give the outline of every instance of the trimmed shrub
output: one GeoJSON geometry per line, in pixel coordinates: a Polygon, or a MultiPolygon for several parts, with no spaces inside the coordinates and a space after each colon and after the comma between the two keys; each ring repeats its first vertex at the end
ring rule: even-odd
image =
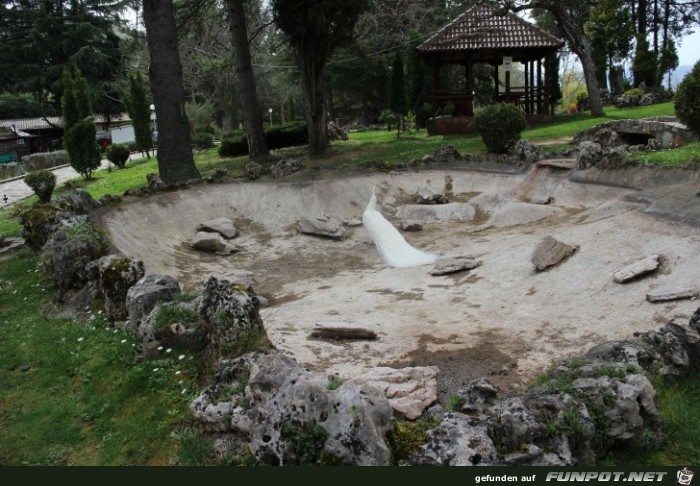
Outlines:
{"type": "Polygon", "coordinates": [[[574,103],[570,103],[567,109],[567,112],[571,114],[576,113],[578,113],[578,108],[576,104],[574,103]]]}
{"type": "MultiPolygon", "coordinates": [[[[265,129],[265,135],[268,149],[272,150],[285,147],[305,145],[309,143],[308,128],[305,122],[290,122],[282,125],[277,125],[265,129]]],[[[244,131],[239,130],[225,135],[222,139],[219,149],[219,155],[223,157],[232,157],[248,154],[248,147],[247,138],[244,131]]]]}
{"type": "Polygon", "coordinates": [[[213,134],[208,132],[203,131],[194,132],[191,136],[191,141],[193,146],[201,149],[213,147],[213,134]]]}
{"type": "Polygon", "coordinates": [[[283,125],[276,125],[265,130],[267,146],[270,150],[287,147],[305,145],[309,143],[308,128],[306,122],[290,122],[283,125]]]}
{"type": "Polygon", "coordinates": [[[526,126],[526,120],[522,109],[514,105],[505,103],[497,103],[488,106],[479,111],[475,116],[477,130],[487,148],[489,153],[505,153],[514,146],[520,138],[521,133],[526,126]]]}
{"type": "Polygon", "coordinates": [[[38,171],[32,172],[25,176],[24,181],[34,192],[42,203],[46,203],[50,202],[52,194],[56,184],[56,178],[54,174],[47,170],[43,169],[38,171]]]}
{"type": "Polygon", "coordinates": [[[247,139],[243,131],[237,131],[225,135],[222,138],[218,153],[222,157],[233,157],[247,154],[248,150],[247,139]]]}
{"type": "Polygon", "coordinates": [[[623,94],[622,96],[642,96],[645,92],[638,88],[631,88],[633,89],[626,90],[623,94]]]}
{"type": "Polygon", "coordinates": [[[124,168],[128,159],[130,155],[129,149],[126,145],[118,144],[112,144],[107,148],[106,153],[106,158],[115,165],[120,168],[124,168]]]}
{"type": "Polygon", "coordinates": [[[691,72],[687,74],[676,90],[674,105],[677,117],[683,123],[691,130],[700,136],[700,60],[694,66],[691,72]]]}

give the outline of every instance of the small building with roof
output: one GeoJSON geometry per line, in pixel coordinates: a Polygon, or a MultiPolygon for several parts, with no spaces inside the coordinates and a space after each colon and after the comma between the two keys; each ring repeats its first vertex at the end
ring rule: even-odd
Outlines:
{"type": "Polygon", "coordinates": [[[428,120],[428,134],[441,135],[468,133],[474,130],[474,66],[478,64],[490,65],[493,70],[494,82],[493,100],[520,105],[531,123],[550,119],[551,106],[550,99],[553,79],[559,73],[545,73],[544,59],[554,53],[564,45],[564,41],[511,13],[499,12],[495,6],[483,3],[464,12],[421,44],[418,49],[424,62],[430,67],[430,85],[429,94],[433,117],[428,120]],[[456,66],[461,69],[463,78],[456,88],[448,84],[454,77],[443,76],[443,71],[456,66]],[[519,63],[518,83],[514,83],[515,65],[519,63]],[[504,81],[498,82],[500,69],[504,74],[504,81]]]}

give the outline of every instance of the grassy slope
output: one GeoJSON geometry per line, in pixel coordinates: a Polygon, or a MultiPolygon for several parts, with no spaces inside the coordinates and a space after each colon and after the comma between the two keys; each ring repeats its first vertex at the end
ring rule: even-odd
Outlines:
{"type": "MultiPolygon", "coordinates": [[[[84,322],[50,318],[51,285],[39,267],[35,256],[26,250],[9,256],[0,257],[0,428],[0,464],[134,464],[203,463],[206,447],[188,431],[189,415],[187,408],[197,384],[199,361],[187,357],[181,362],[174,353],[163,353],[163,359],[140,363],[134,351],[135,337],[108,327],[100,315],[84,322]]],[[[692,464],[700,461],[700,410],[697,405],[700,394],[700,379],[660,383],[658,389],[662,412],[669,425],[671,440],[659,451],[635,450],[615,455],[608,461],[612,464],[692,464]]],[[[352,135],[351,140],[333,144],[328,158],[313,163],[353,167],[366,160],[405,161],[423,156],[448,143],[464,153],[485,150],[477,136],[427,138],[423,132],[404,135],[397,141],[395,132],[366,132],[352,135]]],[[[130,163],[128,169],[97,173],[94,181],[73,183],[85,187],[94,197],[123,193],[126,189],[143,185],[146,173],[158,171],[155,160],[130,163]]],[[[536,141],[562,138],[603,121],[581,114],[562,118],[558,124],[526,130],[523,137],[536,141]]],[[[219,168],[227,168],[235,175],[241,175],[245,158],[221,159],[211,150],[197,156],[197,165],[204,174],[219,168]]],[[[607,109],[609,119],[670,114],[670,104],[624,110],[607,109]]],[[[20,234],[9,210],[0,212],[0,234],[20,234]]],[[[279,155],[301,154],[301,149],[285,149],[279,155]]]]}

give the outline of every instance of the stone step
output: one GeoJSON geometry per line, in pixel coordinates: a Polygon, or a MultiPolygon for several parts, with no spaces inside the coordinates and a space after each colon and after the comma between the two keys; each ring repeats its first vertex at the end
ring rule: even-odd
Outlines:
{"type": "Polygon", "coordinates": [[[539,160],[536,164],[541,167],[550,167],[558,169],[564,169],[569,170],[575,168],[577,164],[577,160],[572,158],[568,158],[566,159],[547,159],[539,160]]]}

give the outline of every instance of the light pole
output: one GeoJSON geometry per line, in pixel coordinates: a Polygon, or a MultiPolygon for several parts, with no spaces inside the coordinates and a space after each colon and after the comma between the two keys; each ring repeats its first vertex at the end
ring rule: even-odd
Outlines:
{"type": "Polygon", "coordinates": [[[272,117],[273,109],[271,108],[269,108],[268,113],[269,111],[270,122],[270,126],[272,126],[272,117]]]}
{"type": "Polygon", "coordinates": [[[151,111],[153,122],[152,138],[152,142],[153,148],[157,147],[158,141],[158,137],[157,120],[155,114],[155,105],[151,104],[149,107],[151,111]]]}

